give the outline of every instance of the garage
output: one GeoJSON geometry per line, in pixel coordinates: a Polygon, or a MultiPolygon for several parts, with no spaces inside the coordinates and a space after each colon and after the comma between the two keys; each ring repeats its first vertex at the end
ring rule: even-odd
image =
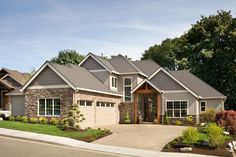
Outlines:
{"type": "Polygon", "coordinates": [[[84,127],[93,126],[101,126],[113,124],[117,124],[118,122],[119,117],[118,116],[118,105],[112,102],[108,102],[92,101],[85,101],[81,100],[79,104],[79,107],[82,114],[84,115],[85,121],[82,122],[82,126],[84,127]]]}
{"type": "Polygon", "coordinates": [[[15,96],[11,96],[11,113],[13,116],[24,115],[25,113],[25,96],[23,95],[13,95],[15,96]]]}

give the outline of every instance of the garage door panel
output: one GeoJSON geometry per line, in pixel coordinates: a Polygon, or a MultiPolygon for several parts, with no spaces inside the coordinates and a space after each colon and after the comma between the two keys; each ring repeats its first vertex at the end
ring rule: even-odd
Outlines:
{"type": "Polygon", "coordinates": [[[80,106],[80,110],[83,115],[85,119],[82,123],[81,126],[84,127],[89,127],[93,126],[93,125],[94,117],[93,119],[94,115],[93,117],[94,111],[94,110],[92,106],[86,106],[84,107],[80,106]]]}
{"type": "Polygon", "coordinates": [[[117,115],[116,111],[116,108],[114,107],[96,107],[96,126],[100,126],[104,125],[115,124],[116,122],[116,116],[117,118],[116,113],[117,115]]]}

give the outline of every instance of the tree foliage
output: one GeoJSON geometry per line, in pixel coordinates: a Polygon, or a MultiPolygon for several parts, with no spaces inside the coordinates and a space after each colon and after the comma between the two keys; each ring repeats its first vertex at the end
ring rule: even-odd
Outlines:
{"type": "Polygon", "coordinates": [[[51,61],[59,64],[69,64],[67,63],[78,65],[84,58],[84,56],[80,54],[75,50],[67,49],[59,51],[58,56],[52,59],[51,61]]]}
{"type": "Polygon", "coordinates": [[[151,58],[162,66],[167,69],[174,70],[178,70],[187,69],[212,86],[228,97],[226,103],[227,104],[231,104],[230,108],[233,108],[236,103],[236,43],[236,19],[232,17],[231,12],[229,11],[221,11],[223,10],[217,12],[217,14],[206,17],[202,16],[200,20],[195,23],[189,30],[180,37],[172,39],[167,39],[163,41],[160,45],[154,45],[144,52],[142,59],[146,59],[151,58]]]}

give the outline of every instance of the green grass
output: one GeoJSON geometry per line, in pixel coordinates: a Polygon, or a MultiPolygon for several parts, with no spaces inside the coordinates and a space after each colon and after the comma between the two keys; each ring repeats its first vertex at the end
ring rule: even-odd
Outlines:
{"type": "Polygon", "coordinates": [[[0,121],[0,128],[4,128],[18,130],[24,131],[37,133],[51,135],[58,136],[67,137],[75,139],[87,141],[89,142],[105,136],[110,133],[106,131],[98,129],[91,129],[89,128],[84,131],[65,131],[58,128],[57,126],[44,124],[34,124],[26,123],[11,121],[0,121]]]}

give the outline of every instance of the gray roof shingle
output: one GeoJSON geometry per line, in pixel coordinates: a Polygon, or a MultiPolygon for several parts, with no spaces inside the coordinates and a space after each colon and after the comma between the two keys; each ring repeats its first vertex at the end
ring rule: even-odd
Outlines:
{"type": "Polygon", "coordinates": [[[226,98],[226,96],[225,96],[215,89],[197,77],[188,71],[182,70],[178,71],[171,71],[169,72],[186,86],[199,96],[201,96],[203,98],[226,98]]]}
{"type": "Polygon", "coordinates": [[[160,65],[159,65],[152,60],[141,60],[139,61],[133,61],[133,62],[142,72],[148,76],[149,76],[159,69],[160,67],[160,65]]]}

